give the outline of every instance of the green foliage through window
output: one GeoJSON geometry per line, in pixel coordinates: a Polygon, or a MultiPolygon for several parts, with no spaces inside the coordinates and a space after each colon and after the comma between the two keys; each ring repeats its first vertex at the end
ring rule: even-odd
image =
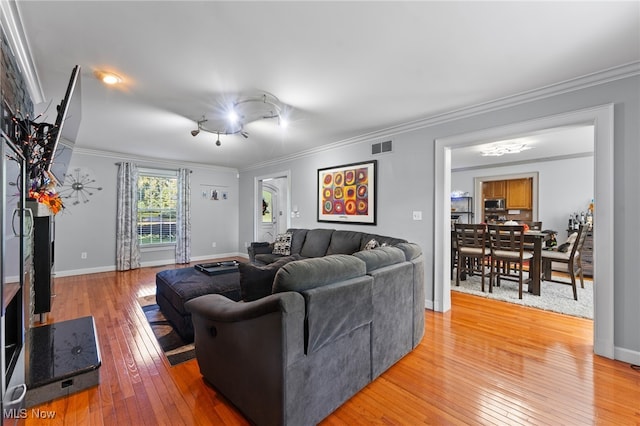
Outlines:
{"type": "Polygon", "coordinates": [[[138,178],[138,214],[137,227],[138,237],[141,245],[176,243],[176,237],[177,176],[162,176],[150,174],[145,174],[141,172],[138,178]]]}

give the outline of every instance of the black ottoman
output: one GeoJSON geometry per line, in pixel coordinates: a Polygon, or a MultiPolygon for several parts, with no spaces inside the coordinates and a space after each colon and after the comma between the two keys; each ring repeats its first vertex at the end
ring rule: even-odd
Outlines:
{"type": "Polygon", "coordinates": [[[232,300],[237,301],[241,299],[239,280],[239,272],[234,272],[217,275],[209,275],[190,267],[177,269],[165,270],[156,274],[156,301],[163,314],[182,338],[188,343],[194,341],[194,332],[190,313],[185,310],[184,303],[191,299],[208,294],[220,294],[232,300]]]}

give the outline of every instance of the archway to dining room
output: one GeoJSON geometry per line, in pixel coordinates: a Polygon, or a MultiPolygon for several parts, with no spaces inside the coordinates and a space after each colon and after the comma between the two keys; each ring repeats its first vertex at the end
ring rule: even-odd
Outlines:
{"type": "Polygon", "coordinates": [[[434,310],[443,312],[451,309],[450,288],[450,266],[451,238],[446,234],[450,232],[451,154],[453,149],[476,145],[480,142],[503,140],[530,133],[542,131],[548,129],[580,125],[594,125],[594,197],[596,201],[595,207],[594,252],[594,281],[599,283],[594,290],[594,353],[611,358],[614,358],[613,341],[613,172],[613,105],[601,106],[485,130],[435,140],[435,170],[434,277],[434,310]]]}
{"type": "MultiPolygon", "coordinates": [[[[523,297],[519,297],[517,280],[505,281],[489,290],[482,291],[480,274],[465,277],[456,285],[457,266],[451,265],[452,277],[451,290],[480,297],[510,302],[518,309],[524,306],[593,320],[592,238],[592,229],[584,230],[589,242],[580,251],[584,274],[583,288],[578,273],[575,299],[566,263],[554,262],[550,264],[544,279],[540,279],[539,268],[543,262],[537,261],[538,269],[531,266],[535,256],[571,256],[571,249],[562,254],[556,249],[569,247],[564,243],[577,237],[576,230],[568,228],[567,216],[581,213],[586,223],[588,209],[593,197],[594,164],[593,151],[594,143],[593,126],[585,124],[551,129],[507,140],[484,142],[468,147],[451,149],[452,224],[462,221],[455,209],[464,199],[454,198],[457,193],[469,194],[469,204],[473,205],[470,223],[501,224],[511,220],[536,228],[526,234],[525,239],[540,239],[537,252],[533,243],[525,241],[525,255],[534,257],[524,262],[524,287],[523,297]],[[498,147],[507,146],[514,151],[505,155],[485,155],[498,147]],[[545,246],[554,244],[552,251],[547,251],[545,246]]],[[[455,236],[452,231],[452,248],[455,244],[455,236]]],[[[484,270],[487,275],[492,269],[487,266],[484,270]]],[[[455,258],[455,246],[451,258],[455,258]]]]}

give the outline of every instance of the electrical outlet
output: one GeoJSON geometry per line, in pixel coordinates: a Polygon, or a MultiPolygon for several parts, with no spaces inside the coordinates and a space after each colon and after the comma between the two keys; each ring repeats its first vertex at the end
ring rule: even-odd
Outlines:
{"type": "Polygon", "coordinates": [[[422,220],[422,211],[413,211],[412,217],[413,215],[413,220],[422,220]]]}
{"type": "Polygon", "coordinates": [[[81,259],[87,259],[87,252],[82,252],[81,255],[81,259]]]}
{"type": "Polygon", "coordinates": [[[216,242],[212,242],[212,246],[214,249],[217,245],[217,243],[216,242]]]}

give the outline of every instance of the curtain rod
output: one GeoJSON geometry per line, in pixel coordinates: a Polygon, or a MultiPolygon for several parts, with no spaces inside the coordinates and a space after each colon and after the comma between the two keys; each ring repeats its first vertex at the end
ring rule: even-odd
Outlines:
{"type": "MultiPolygon", "coordinates": [[[[180,168],[175,169],[171,168],[153,167],[152,167],[145,166],[140,168],[150,169],[163,170],[176,171],[180,169],[180,168]]],[[[117,166],[119,166],[123,163],[121,162],[120,162],[113,163],[117,166]]],[[[193,170],[189,169],[189,173],[193,173],[193,170]]]]}

